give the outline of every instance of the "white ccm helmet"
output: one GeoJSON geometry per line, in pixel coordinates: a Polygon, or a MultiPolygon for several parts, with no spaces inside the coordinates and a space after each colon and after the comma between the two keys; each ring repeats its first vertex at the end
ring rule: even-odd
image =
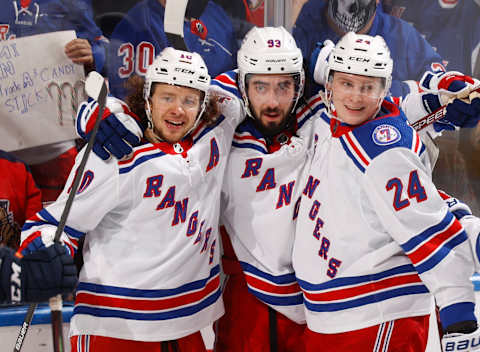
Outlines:
{"type": "Polygon", "coordinates": [[[199,113],[197,117],[196,123],[189,132],[194,128],[205,110],[208,100],[208,92],[211,79],[204,61],[198,53],[194,53],[178,50],[171,47],[167,47],[155,58],[152,64],[148,67],[145,79],[144,90],[144,97],[147,107],[146,111],[149,125],[149,128],[153,126],[151,115],[151,110],[149,100],[153,83],[162,83],[187,87],[197,89],[203,92],[204,96],[199,113]]]}
{"type": "Polygon", "coordinates": [[[378,35],[374,37],[366,35],[349,32],[341,38],[332,51],[329,57],[326,79],[330,79],[330,75],[331,71],[336,71],[360,75],[384,78],[385,82],[384,96],[388,94],[391,85],[392,79],[393,61],[390,55],[390,51],[386,43],[382,37],[378,35]]]}
{"type": "Polygon", "coordinates": [[[303,93],[305,78],[304,70],[302,66],[303,62],[302,52],[297,46],[295,41],[291,34],[283,27],[253,27],[246,35],[237,54],[237,60],[239,75],[239,88],[245,103],[246,110],[249,116],[254,117],[250,110],[246,84],[246,76],[249,74],[298,74],[299,78],[297,92],[291,111],[294,111],[299,99],[303,93]]]}

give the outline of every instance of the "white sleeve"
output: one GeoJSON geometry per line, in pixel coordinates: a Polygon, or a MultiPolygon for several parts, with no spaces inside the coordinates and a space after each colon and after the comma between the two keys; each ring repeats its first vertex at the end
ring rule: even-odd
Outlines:
{"type": "MultiPolygon", "coordinates": [[[[106,162],[102,160],[93,153],[91,153],[84,169],[83,176],[71,207],[61,241],[69,247],[70,251],[76,251],[79,239],[87,232],[95,228],[106,214],[119,203],[119,178],[117,161],[112,158],[106,162]]],[[[25,223],[22,233],[22,253],[24,254],[52,244],[56,230],[64,209],[79,165],[85,151],[85,147],[77,156],[75,164],[70,173],[64,189],[56,201],[40,211],[25,223]]]]}
{"type": "Polygon", "coordinates": [[[470,278],[473,273],[473,260],[471,248],[464,229],[458,221],[449,211],[431,180],[430,174],[417,155],[407,148],[392,148],[375,158],[366,171],[363,184],[381,222],[395,241],[399,244],[410,259],[422,280],[435,297],[440,309],[459,303],[475,301],[473,290],[470,278]]]}

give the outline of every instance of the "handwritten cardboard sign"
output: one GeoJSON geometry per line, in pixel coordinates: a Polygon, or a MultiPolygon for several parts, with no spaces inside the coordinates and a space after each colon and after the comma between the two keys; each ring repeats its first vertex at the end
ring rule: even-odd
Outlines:
{"type": "Polygon", "coordinates": [[[64,53],[64,45],[76,38],[75,31],[62,31],[31,36],[0,42],[0,149],[11,151],[68,140],[76,138],[74,127],[74,119],[78,103],[86,99],[83,88],[84,74],[83,65],[74,64],[64,53]]]}

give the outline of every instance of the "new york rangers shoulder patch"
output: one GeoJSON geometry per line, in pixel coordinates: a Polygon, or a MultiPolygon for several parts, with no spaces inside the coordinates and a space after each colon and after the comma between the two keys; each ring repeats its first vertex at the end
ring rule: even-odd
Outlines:
{"type": "Polygon", "coordinates": [[[395,127],[391,125],[384,124],[377,126],[374,130],[372,134],[372,138],[375,144],[380,146],[384,146],[396,143],[401,139],[401,135],[399,130],[395,127]]]}

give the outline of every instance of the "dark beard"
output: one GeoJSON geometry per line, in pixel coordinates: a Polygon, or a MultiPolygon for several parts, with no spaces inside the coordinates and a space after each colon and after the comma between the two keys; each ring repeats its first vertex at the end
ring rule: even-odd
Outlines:
{"type": "Polygon", "coordinates": [[[255,127],[260,131],[262,135],[268,139],[268,137],[273,137],[279,133],[291,128],[294,124],[292,123],[293,121],[294,114],[290,113],[286,117],[280,124],[276,124],[272,123],[266,126],[255,116],[253,118],[255,127]]]}

